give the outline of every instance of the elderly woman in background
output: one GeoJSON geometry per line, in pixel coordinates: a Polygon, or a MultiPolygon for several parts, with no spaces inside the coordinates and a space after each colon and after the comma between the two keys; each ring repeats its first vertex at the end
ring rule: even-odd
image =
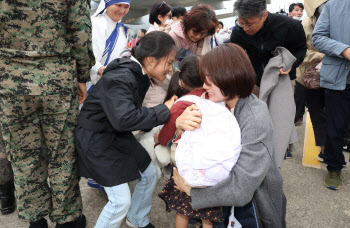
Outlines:
{"type": "Polygon", "coordinates": [[[169,34],[175,41],[177,47],[180,51],[180,55],[185,54],[181,52],[193,53],[199,55],[203,55],[211,50],[210,41],[211,37],[215,32],[216,28],[219,24],[214,11],[211,6],[205,4],[201,4],[192,7],[190,11],[186,13],[184,17],[182,22],[178,23],[174,23],[171,27],[169,34]]]}
{"type": "Polygon", "coordinates": [[[91,82],[95,85],[102,76],[104,70],[109,63],[116,58],[121,57],[121,54],[126,47],[127,49],[128,33],[128,29],[121,21],[124,16],[129,12],[130,0],[101,0],[100,4],[94,15],[91,17],[92,27],[92,38],[93,52],[95,57],[96,63],[92,68],[90,72],[91,82]]]}

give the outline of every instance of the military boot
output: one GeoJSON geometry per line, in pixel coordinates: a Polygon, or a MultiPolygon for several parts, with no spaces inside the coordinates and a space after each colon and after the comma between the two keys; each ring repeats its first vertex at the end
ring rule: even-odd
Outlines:
{"type": "Polygon", "coordinates": [[[46,219],[44,218],[41,219],[33,222],[30,222],[30,224],[29,228],[48,228],[48,224],[46,219]]]}
{"type": "Polygon", "coordinates": [[[61,224],[57,223],[56,226],[56,228],[82,228],[86,227],[86,218],[83,214],[81,215],[74,220],[74,221],[61,224]]]}
{"type": "Polygon", "coordinates": [[[1,208],[0,206],[1,214],[3,214],[4,215],[13,213],[14,212],[16,208],[16,204],[14,192],[14,184],[13,179],[12,181],[8,181],[8,182],[2,185],[0,185],[0,194],[1,208]]]}

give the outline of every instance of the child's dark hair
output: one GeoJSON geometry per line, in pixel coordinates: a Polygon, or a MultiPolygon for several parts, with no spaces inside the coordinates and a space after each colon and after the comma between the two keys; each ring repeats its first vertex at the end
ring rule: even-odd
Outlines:
{"type": "Polygon", "coordinates": [[[180,71],[176,71],[174,75],[172,77],[169,84],[167,94],[165,98],[164,102],[170,99],[173,95],[178,95],[176,96],[180,97],[193,90],[194,89],[199,88],[203,86],[203,82],[200,77],[199,75],[198,68],[199,57],[191,54],[191,55],[186,56],[181,63],[179,67],[180,71]],[[187,88],[183,88],[180,83],[180,79],[181,80],[185,83],[186,87],[187,88]]]}
{"type": "Polygon", "coordinates": [[[140,29],[140,31],[144,34],[146,34],[147,30],[145,29],[140,29]]]}
{"type": "Polygon", "coordinates": [[[163,17],[169,13],[172,9],[172,7],[168,4],[163,1],[158,1],[152,6],[149,17],[149,23],[153,25],[155,21],[159,26],[161,23],[159,19],[158,20],[158,15],[160,15],[163,17]]]}
{"type": "Polygon", "coordinates": [[[133,47],[132,52],[131,54],[142,64],[144,59],[147,57],[153,57],[157,60],[161,60],[160,59],[169,55],[171,51],[176,50],[176,46],[174,41],[171,36],[165,33],[165,32],[158,31],[154,31],[147,34],[139,40],[135,46],[133,47]]]}
{"type": "Polygon", "coordinates": [[[180,17],[185,15],[187,11],[185,7],[179,6],[175,6],[172,10],[172,16],[175,17],[179,18],[180,17]]]}

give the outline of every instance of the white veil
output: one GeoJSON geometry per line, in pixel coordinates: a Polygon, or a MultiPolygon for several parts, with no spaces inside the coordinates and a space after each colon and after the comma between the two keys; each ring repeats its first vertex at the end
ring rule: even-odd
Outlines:
{"type": "MultiPolygon", "coordinates": [[[[93,15],[92,16],[92,17],[96,17],[98,15],[103,11],[105,10],[106,6],[105,0],[101,0],[99,5],[97,9],[93,15]]],[[[128,2],[119,2],[122,4],[126,4],[130,5],[129,4],[128,2]]]]}
{"type": "Polygon", "coordinates": [[[105,9],[105,1],[103,0],[101,0],[99,5],[97,9],[93,15],[91,16],[94,17],[95,17],[105,9]]]}

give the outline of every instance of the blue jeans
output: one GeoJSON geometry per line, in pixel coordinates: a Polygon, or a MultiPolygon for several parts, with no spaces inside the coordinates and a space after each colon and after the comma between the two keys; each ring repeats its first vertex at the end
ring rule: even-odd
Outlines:
{"type": "Polygon", "coordinates": [[[143,227],[147,225],[149,221],[147,216],[151,209],[153,192],[157,182],[157,172],[156,168],[152,162],[142,174],[140,171],[141,177],[135,187],[135,189],[131,199],[131,195],[128,183],[126,183],[111,187],[105,187],[109,202],[105,206],[100,215],[94,228],[106,228],[108,227],[119,228],[125,216],[127,215],[128,220],[133,224],[139,227],[143,227]]]}

